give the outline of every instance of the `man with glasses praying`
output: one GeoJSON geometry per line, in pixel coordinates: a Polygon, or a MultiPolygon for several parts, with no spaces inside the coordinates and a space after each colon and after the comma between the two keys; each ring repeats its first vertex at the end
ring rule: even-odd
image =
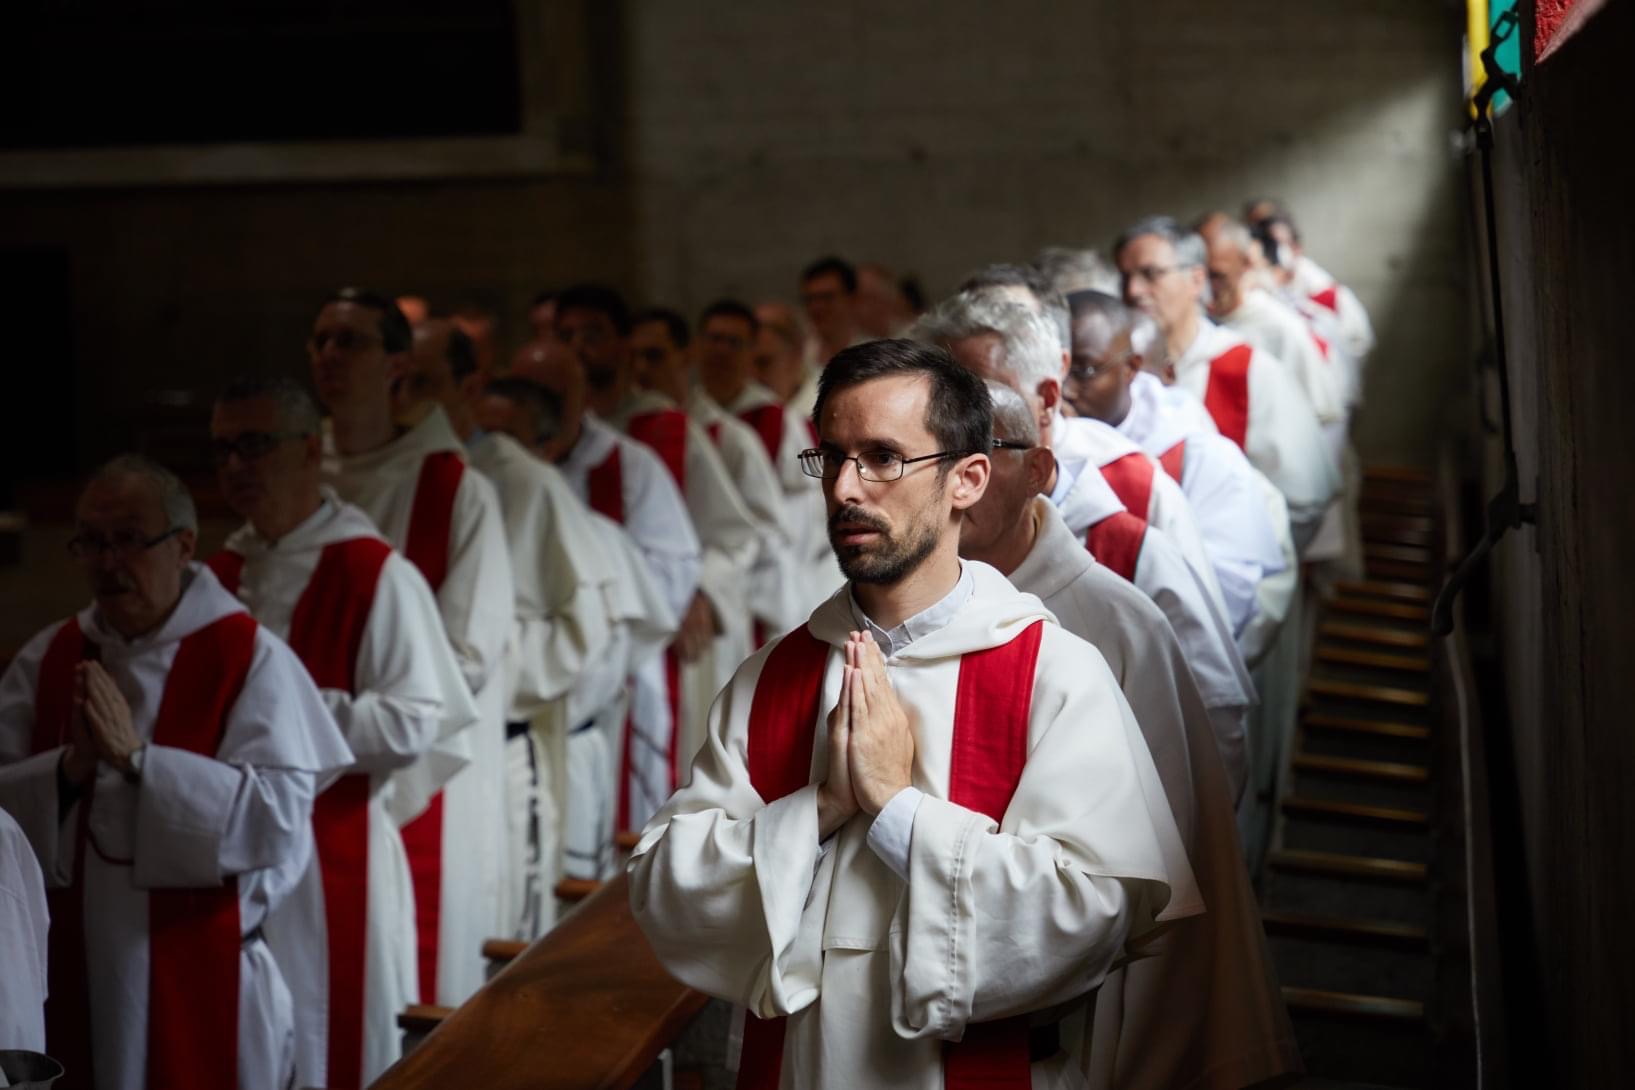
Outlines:
{"type": "Polygon", "coordinates": [[[500,795],[507,687],[504,670],[514,608],[512,579],[499,500],[489,482],[467,468],[463,446],[440,406],[408,426],[394,419],[394,391],[408,379],[411,328],[394,302],[383,294],[343,287],[319,309],[308,344],[309,360],[319,399],[330,412],[332,452],[326,452],[325,479],[341,498],[365,511],[385,539],[421,571],[436,596],[445,634],[480,711],[472,732],[438,742],[428,756],[396,774],[389,808],[400,824],[415,886],[421,1002],[456,1006],[484,981],[481,945],[499,926],[502,827],[495,826],[492,800],[500,795]]]}
{"type": "Polygon", "coordinates": [[[1124,953],[1143,944],[1157,924],[1203,910],[1148,748],[1102,657],[988,565],[958,558],[961,524],[988,484],[992,431],[987,388],[939,348],[892,339],[845,349],[823,370],[815,418],[820,441],[802,460],[823,481],[832,547],[848,582],[797,628],[747,660],[713,707],[708,738],[689,779],[644,831],[630,863],[632,908],[659,958],[680,981],[744,1006],[738,1087],[942,1088],[945,1084],[1017,1088],[1078,1083],[1087,1063],[1087,997],[1124,953]]]}
{"type": "Polygon", "coordinates": [[[290,648],[254,620],[208,569],[193,560],[198,520],[187,488],[165,468],[137,455],[121,455],[96,470],[78,499],[71,549],[94,597],[87,608],[31,638],[0,680],[0,804],[24,829],[45,874],[51,916],[46,1049],[69,1069],[64,1085],[109,1090],[287,1087],[295,1077],[290,995],[261,928],[297,885],[313,849],[311,815],[317,790],[355,760],[316,686],[290,648]]]}
{"type": "Polygon", "coordinates": [[[477,712],[443,633],[436,600],[422,574],[383,539],[367,516],[322,484],[318,410],[304,389],[288,378],[246,378],[230,384],[216,400],[209,428],[218,484],[230,507],[246,521],[206,563],[264,626],[288,642],[312,676],[356,759],[318,798],[312,816],[316,850],[287,901],[269,917],[264,930],[294,997],[298,1084],[353,1090],[371,1082],[402,1053],[396,1017],[419,997],[412,885],[399,831],[385,805],[393,774],[423,758],[433,745],[476,722],[477,712]]]}

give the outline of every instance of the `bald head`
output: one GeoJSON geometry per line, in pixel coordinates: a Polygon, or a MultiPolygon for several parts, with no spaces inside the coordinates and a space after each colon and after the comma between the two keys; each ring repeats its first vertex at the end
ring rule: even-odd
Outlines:
{"type": "Polygon", "coordinates": [[[1210,291],[1207,307],[1211,315],[1218,319],[1226,317],[1238,309],[1251,285],[1256,245],[1248,229],[1224,212],[1213,212],[1202,218],[1195,227],[1207,246],[1207,273],[1210,291]]]}
{"type": "Polygon", "coordinates": [[[552,394],[560,403],[560,423],[555,437],[542,445],[546,458],[558,462],[578,442],[587,400],[587,382],[583,365],[575,352],[561,341],[535,342],[525,345],[513,356],[508,374],[512,378],[524,379],[537,384],[552,394]]]}
{"type": "Polygon", "coordinates": [[[433,318],[414,326],[408,366],[394,393],[394,416],[400,424],[413,425],[438,405],[444,409],[458,434],[465,439],[475,427],[472,407],[485,381],[471,340],[448,319],[433,318]]]}

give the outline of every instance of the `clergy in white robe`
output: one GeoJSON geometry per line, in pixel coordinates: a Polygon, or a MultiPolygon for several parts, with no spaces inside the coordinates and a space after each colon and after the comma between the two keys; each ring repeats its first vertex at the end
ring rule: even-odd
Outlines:
{"type": "Polygon", "coordinates": [[[412,344],[407,322],[389,299],[345,288],[319,312],[308,348],[318,394],[331,413],[332,458],[326,459],[326,478],[342,499],[364,510],[387,541],[419,569],[435,593],[443,626],[480,713],[476,725],[437,746],[425,758],[397,774],[388,806],[401,825],[415,885],[422,1001],[457,1006],[482,984],[485,966],[480,952],[482,941],[501,933],[507,856],[504,845],[504,720],[509,683],[505,675],[515,602],[501,510],[492,485],[467,465],[463,446],[439,406],[406,430],[395,423],[388,384],[405,376],[412,344]],[[462,756],[470,762],[452,772],[444,756],[462,756]]]}
{"type": "Polygon", "coordinates": [[[1248,637],[1252,625],[1264,622],[1259,608],[1266,584],[1287,566],[1279,543],[1289,535],[1286,513],[1273,520],[1266,515],[1259,492],[1266,479],[1251,466],[1240,448],[1220,435],[1202,402],[1185,390],[1170,386],[1143,368],[1159,339],[1156,323],[1114,297],[1100,292],[1077,292],[1069,300],[1072,313],[1073,361],[1064,392],[1080,415],[1105,421],[1150,454],[1185,493],[1211,560],[1240,650],[1251,665],[1259,654],[1248,637]]]}
{"type": "MultiPolygon", "coordinates": [[[[1153,760],[1209,913],[1177,924],[1145,957],[1111,975],[1097,997],[1090,1063],[1092,1086],[1125,1088],[1188,1086],[1235,1088],[1299,1068],[1298,1052],[1268,957],[1254,895],[1233,825],[1234,802],[1242,784],[1232,782],[1221,762],[1211,721],[1173,632],[1157,608],[1132,586],[1095,562],[1049,502],[1033,493],[1049,469],[1033,449],[995,451],[992,475],[983,498],[968,514],[961,533],[961,555],[994,563],[1019,590],[1036,595],[1068,631],[1086,640],[1102,654],[1128,700],[1153,760]]],[[[1002,412],[996,414],[996,438],[1015,438],[1002,412]]]]}
{"type": "Polygon", "coordinates": [[[0,1050],[24,1050],[43,1053],[45,1046],[44,1006],[47,998],[47,966],[49,915],[43,877],[33,849],[17,823],[4,809],[0,809],[0,950],[6,951],[8,969],[0,977],[0,1050]]]}
{"type": "Polygon", "coordinates": [[[0,804],[25,831],[46,878],[52,919],[46,1046],[71,1074],[61,1085],[113,1090],[203,1090],[228,1086],[282,1090],[295,1078],[292,999],[260,929],[301,880],[313,849],[311,818],[314,795],[354,759],[308,673],[288,647],[256,622],[204,566],[191,562],[197,522],[186,489],[173,475],[143,458],[122,455],[99,470],[79,498],[74,545],[94,594],[91,606],[29,639],[0,680],[0,804]]]}
{"type": "Polygon", "coordinates": [[[1327,450],[1315,410],[1294,376],[1278,360],[1210,321],[1203,313],[1206,253],[1202,238],[1166,217],[1155,217],[1130,226],[1115,244],[1115,259],[1121,273],[1125,302],[1152,317],[1163,332],[1165,361],[1173,368],[1176,384],[1199,397],[1222,434],[1240,446],[1252,464],[1278,487],[1287,502],[1297,548],[1309,542],[1340,483],[1338,467],[1327,450]]]}
{"type": "Polygon", "coordinates": [[[833,541],[850,581],[798,628],[747,661],[713,707],[710,734],[686,784],[646,828],[630,864],[632,909],[661,960],[683,982],[746,1007],[738,1059],[740,1087],[932,1087],[983,1070],[990,1086],[1075,1085],[1084,1076],[1088,1019],[1084,999],[1119,959],[1150,942],[1155,925],[1203,910],[1151,756],[1103,658],[987,565],[956,558],[960,516],[983,492],[991,434],[984,394],[941,350],[901,340],[848,348],[826,368],[818,407],[827,500],[836,517],[833,541]],[[959,407],[934,434],[926,413],[933,382],[951,392],[959,407]],[[903,449],[873,447],[886,436],[903,449]]]}
{"type": "Polygon", "coordinates": [[[311,674],[357,761],[315,801],[313,823],[316,850],[295,892],[266,922],[264,932],[296,1002],[297,1071],[301,1084],[343,1090],[370,1083],[402,1053],[396,1016],[419,1000],[413,889],[401,836],[385,805],[393,772],[409,767],[435,744],[476,722],[477,710],[445,638],[434,595],[417,569],[390,547],[366,515],[320,484],[319,412],[299,384],[281,378],[239,380],[218,396],[210,425],[219,485],[229,505],[247,520],[206,563],[261,624],[288,643],[311,674]]]}

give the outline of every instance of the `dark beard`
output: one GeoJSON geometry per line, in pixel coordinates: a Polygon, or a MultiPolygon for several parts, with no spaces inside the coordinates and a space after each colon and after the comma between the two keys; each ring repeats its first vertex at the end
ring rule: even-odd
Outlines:
{"type": "Polygon", "coordinates": [[[916,536],[903,540],[891,535],[883,523],[852,507],[841,507],[830,519],[831,546],[843,574],[853,583],[876,585],[890,585],[898,582],[916,570],[936,548],[941,538],[934,527],[928,527],[916,536]],[[864,551],[857,547],[841,547],[834,544],[834,527],[840,520],[862,525],[879,532],[884,540],[874,551],[864,551]]]}

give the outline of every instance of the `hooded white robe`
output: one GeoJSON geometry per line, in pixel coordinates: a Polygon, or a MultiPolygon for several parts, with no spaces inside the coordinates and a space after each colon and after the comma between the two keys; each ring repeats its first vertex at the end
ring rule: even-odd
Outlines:
{"type": "Polygon", "coordinates": [[[48,914],[43,878],[33,849],[17,824],[4,809],[0,809],[0,950],[6,951],[8,970],[0,975],[0,1050],[25,1050],[39,1052],[45,1051],[44,1005],[47,997],[48,914]]]}
{"type": "Polygon", "coordinates": [[[1098,648],[1121,686],[1149,748],[1208,912],[1179,923],[1156,943],[1156,956],[1139,959],[1111,974],[1098,995],[1090,1058],[1092,1086],[1131,1090],[1138,1088],[1204,1087],[1230,1090],[1299,1068],[1299,1055],[1267,952],[1258,909],[1236,833],[1233,808],[1243,786],[1242,771],[1223,768],[1210,719],[1172,630],[1156,607],[1135,588],[1095,562],[1043,497],[1033,500],[1039,526],[1033,548],[1009,578],[1019,590],[1037,595],[1065,628],[1098,648]]]}
{"type": "MultiPolygon", "coordinates": [[[[410,766],[436,743],[475,723],[478,714],[445,638],[432,590],[412,564],[393,551],[382,564],[351,667],[352,687],[319,690],[356,759],[347,772],[369,776],[360,1086],[370,1083],[402,1054],[396,1019],[406,1006],[419,1002],[413,890],[400,833],[386,806],[394,771],[410,766]]],[[[223,550],[243,560],[236,578],[236,596],[267,630],[288,641],[295,612],[314,577],[327,546],[355,540],[382,541],[370,518],[326,489],[318,511],[275,542],[269,542],[247,524],[228,537],[223,550]]],[[[265,922],[265,934],[295,1000],[298,1078],[303,1086],[342,1086],[328,1069],[330,1017],[330,953],[323,874],[315,854],[294,892],[265,922]]]]}
{"type": "MultiPolygon", "coordinates": [[[[442,790],[435,968],[422,964],[422,981],[435,977],[434,994],[422,994],[422,1001],[457,1006],[484,982],[481,943],[506,931],[501,911],[507,886],[503,809],[507,649],[512,635],[515,596],[501,508],[492,484],[465,465],[459,478],[448,520],[446,573],[440,582],[423,570],[434,589],[445,632],[479,709],[478,721],[396,776],[390,807],[410,843],[419,830],[407,828],[442,790]],[[463,749],[470,764],[451,772],[442,759],[463,749]]],[[[383,537],[410,560],[419,563],[410,533],[423,466],[434,456],[466,458],[464,447],[440,405],[413,427],[385,445],[364,454],[326,459],[326,476],[341,498],[364,510],[383,537]]],[[[424,904],[430,893],[417,889],[418,904],[424,904]]]]}
{"type": "MultiPolygon", "coordinates": [[[[98,1090],[141,1090],[145,1085],[149,1033],[149,891],[219,887],[236,875],[239,926],[243,937],[238,970],[238,1085],[245,1090],[282,1090],[294,1076],[295,1044],[290,992],[258,929],[299,883],[312,852],[311,809],[316,792],[354,759],[307,671],[286,645],[264,628],[256,627],[247,676],[225,718],[225,733],[213,758],[169,745],[146,744],[141,774],[133,782],[99,761],[91,794],[80,793],[59,819],[59,766],[65,746],[31,753],[42,663],[61,622],[28,640],[0,681],[0,803],[26,832],[50,889],[67,888],[82,864],[85,959],[94,980],[88,990],[92,1055],[98,1090]],[[87,804],[88,844],[80,861],[79,816],[87,804]]],[[[130,706],[132,728],[145,740],[151,739],[173,660],[186,637],[244,609],[203,565],[192,564],[175,609],[156,630],[128,641],[104,623],[95,604],[77,614],[79,628],[130,706]]],[[[58,1054],[65,1066],[84,1059],[58,1054]]]]}
{"type": "Polygon", "coordinates": [[[1327,356],[1310,325],[1297,312],[1271,293],[1257,287],[1244,292],[1237,309],[1220,319],[1220,325],[1283,363],[1298,381],[1321,424],[1326,426],[1344,419],[1347,411],[1347,388],[1349,384],[1345,369],[1327,356]]]}
{"type": "Polygon", "coordinates": [[[915,729],[914,787],[923,792],[911,817],[907,857],[889,865],[870,836],[871,819],[860,812],[820,846],[815,791],[827,772],[823,722],[839,696],[843,643],[857,624],[848,586],[819,607],[807,624],[813,638],[830,645],[819,694],[810,784],[768,804],[752,786],[746,762],[749,711],[773,643],[745,663],[712,709],[711,728],[688,782],[649,824],[630,862],[632,909],[660,959],[683,983],[739,1004],[761,1019],[789,1015],[782,1042],[781,1087],[942,1088],[944,1044],[964,1037],[968,1025],[1026,1013],[1061,1026],[1063,1050],[1032,1065],[1034,1085],[1081,1086],[1086,1011],[1077,1003],[1124,953],[1146,942],[1156,924],[1203,910],[1159,779],[1133,717],[1099,653],[1055,624],[1046,610],[985,564],[965,562],[974,591],[945,624],[891,655],[885,670],[915,729]],[[1044,621],[1028,710],[1026,767],[1001,822],[948,801],[951,733],[962,655],[1007,644],[1035,622],[1044,621]]]}

